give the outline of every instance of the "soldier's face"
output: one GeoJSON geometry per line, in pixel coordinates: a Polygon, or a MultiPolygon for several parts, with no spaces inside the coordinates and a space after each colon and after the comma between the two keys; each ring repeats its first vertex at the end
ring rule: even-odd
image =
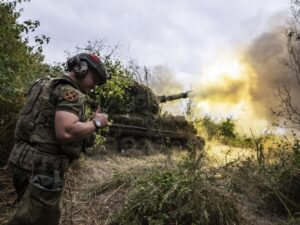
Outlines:
{"type": "Polygon", "coordinates": [[[83,90],[85,94],[86,93],[93,89],[98,83],[99,85],[100,79],[93,71],[89,70],[87,74],[82,80],[80,85],[82,90],[82,92],[83,90]]]}

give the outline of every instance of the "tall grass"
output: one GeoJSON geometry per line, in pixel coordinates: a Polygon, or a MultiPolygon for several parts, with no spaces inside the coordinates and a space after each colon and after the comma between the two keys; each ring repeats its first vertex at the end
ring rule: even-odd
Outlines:
{"type": "Polygon", "coordinates": [[[225,186],[220,185],[217,178],[204,172],[201,166],[201,159],[203,155],[196,157],[194,156],[185,158],[178,166],[161,168],[142,175],[133,182],[131,186],[124,206],[112,219],[111,224],[143,224],[148,225],[153,224],[183,224],[187,225],[192,224],[215,225],[237,225],[240,221],[239,215],[234,203],[233,197],[228,191],[225,186]]]}

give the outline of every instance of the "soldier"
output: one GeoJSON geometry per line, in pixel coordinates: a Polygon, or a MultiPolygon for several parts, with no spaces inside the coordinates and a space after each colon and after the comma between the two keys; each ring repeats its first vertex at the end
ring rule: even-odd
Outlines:
{"type": "Polygon", "coordinates": [[[101,127],[107,126],[107,116],[98,110],[93,115],[91,120],[85,122],[84,115],[84,110],[85,94],[96,86],[105,84],[109,76],[100,58],[95,55],[83,53],[70,58],[67,62],[67,69],[68,73],[57,79],[52,79],[48,77],[43,78],[35,82],[28,92],[28,99],[20,115],[16,126],[15,137],[15,144],[9,158],[9,163],[12,168],[14,185],[20,201],[15,213],[7,225],[55,225],[59,223],[60,215],[60,201],[64,185],[64,175],[71,161],[78,158],[84,143],[85,138],[92,134],[101,127]]]}

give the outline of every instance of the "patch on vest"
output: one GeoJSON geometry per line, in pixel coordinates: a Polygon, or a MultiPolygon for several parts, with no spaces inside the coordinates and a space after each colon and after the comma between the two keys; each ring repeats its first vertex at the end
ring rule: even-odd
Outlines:
{"type": "Polygon", "coordinates": [[[77,101],[78,99],[78,93],[74,90],[66,90],[63,95],[63,97],[66,101],[73,102],[77,101]]]}

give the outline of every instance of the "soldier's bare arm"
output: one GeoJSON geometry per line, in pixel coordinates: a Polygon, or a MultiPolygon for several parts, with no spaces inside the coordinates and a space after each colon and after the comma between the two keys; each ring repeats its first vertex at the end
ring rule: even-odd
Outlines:
{"type": "MultiPolygon", "coordinates": [[[[57,111],[55,115],[55,133],[58,140],[62,143],[69,143],[79,139],[81,139],[93,133],[96,129],[96,128],[93,121],[91,121],[81,122],[78,117],[73,113],[65,111],[57,111]]],[[[93,117],[93,118],[101,121],[102,126],[106,126],[108,122],[106,117],[104,114],[98,113],[96,112],[93,117]]]]}

